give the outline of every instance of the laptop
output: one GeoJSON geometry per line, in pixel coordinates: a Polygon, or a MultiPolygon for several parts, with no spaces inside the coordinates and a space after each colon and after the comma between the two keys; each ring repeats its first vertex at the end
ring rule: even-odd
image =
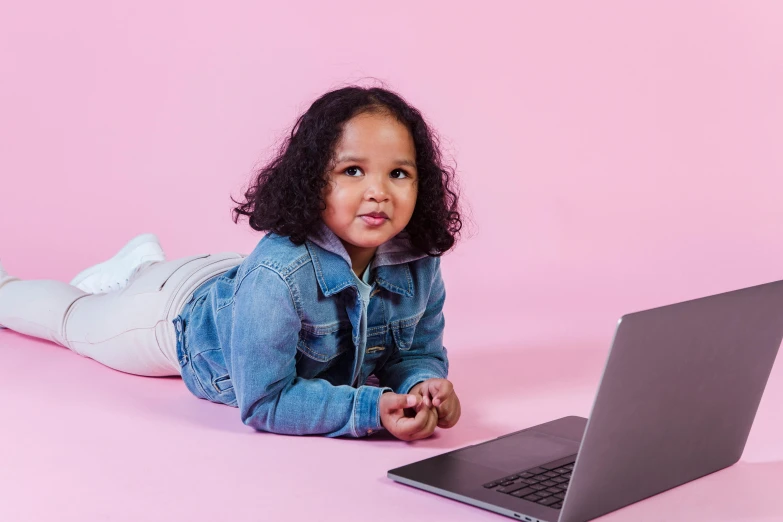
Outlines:
{"type": "Polygon", "coordinates": [[[741,456],[783,336],[783,281],[778,281],[624,315],[619,320],[589,419],[575,416],[565,417],[388,471],[389,479],[526,522],[584,522],[735,464],[741,456]]]}

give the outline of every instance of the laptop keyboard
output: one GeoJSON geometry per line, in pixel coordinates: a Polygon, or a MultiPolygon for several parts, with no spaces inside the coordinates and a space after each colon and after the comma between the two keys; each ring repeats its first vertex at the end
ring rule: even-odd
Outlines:
{"type": "Polygon", "coordinates": [[[484,485],[484,488],[491,489],[500,493],[507,494],[556,509],[560,509],[568,487],[576,458],[576,454],[504,477],[484,485]]]}

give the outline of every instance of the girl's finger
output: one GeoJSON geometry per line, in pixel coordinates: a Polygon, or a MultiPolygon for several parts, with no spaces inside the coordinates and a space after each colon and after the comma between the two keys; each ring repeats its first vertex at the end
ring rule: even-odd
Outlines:
{"type": "Polygon", "coordinates": [[[461,409],[458,401],[454,401],[454,404],[450,404],[443,417],[440,418],[438,424],[440,427],[449,428],[455,425],[459,418],[461,409]]]}
{"type": "Polygon", "coordinates": [[[429,410],[425,408],[421,408],[414,417],[408,417],[402,416],[398,418],[395,425],[399,429],[401,433],[408,434],[414,433],[422,429],[427,423],[429,410]]]}
{"type": "Polygon", "coordinates": [[[422,407],[430,408],[432,404],[431,403],[431,399],[427,390],[426,385],[423,384],[419,389],[417,393],[420,394],[421,399],[421,403],[417,408],[424,408],[422,407]]]}
{"type": "Polygon", "coordinates": [[[453,391],[453,385],[449,381],[444,379],[437,383],[436,393],[433,397],[432,404],[436,407],[440,406],[451,394],[453,391]]]}
{"type": "Polygon", "coordinates": [[[438,416],[436,412],[432,410],[429,410],[427,421],[424,427],[411,435],[412,439],[418,439],[425,438],[429,436],[433,433],[436,426],[438,422],[438,416]]]}
{"type": "Polygon", "coordinates": [[[428,386],[428,381],[423,381],[419,386],[418,392],[421,396],[423,401],[427,406],[431,404],[430,392],[428,386]]]}
{"type": "Polygon", "coordinates": [[[439,418],[438,426],[443,427],[450,427],[453,425],[456,415],[456,411],[452,410],[447,412],[445,416],[439,418]]]}
{"type": "Polygon", "coordinates": [[[385,405],[388,412],[401,409],[408,408],[416,407],[419,403],[420,397],[414,394],[400,394],[395,396],[385,405]]]}
{"type": "Polygon", "coordinates": [[[436,408],[437,412],[438,412],[439,422],[442,422],[448,419],[453,413],[453,409],[450,401],[444,401],[440,406],[436,408]]]}

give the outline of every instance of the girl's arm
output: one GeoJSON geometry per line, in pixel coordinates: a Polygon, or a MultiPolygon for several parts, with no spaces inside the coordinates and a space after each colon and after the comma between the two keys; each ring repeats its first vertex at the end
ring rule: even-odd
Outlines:
{"type": "Polygon", "coordinates": [[[391,388],[335,386],[323,379],[304,379],[297,376],[295,364],[298,338],[301,324],[288,283],[273,268],[261,265],[247,274],[239,284],[234,297],[231,339],[226,351],[226,362],[233,382],[243,423],[258,430],[286,434],[318,434],[334,437],[344,435],[356,437],[365,436],[382,428],[379,413],[379,402],[382,393],[391,388]],[[262,316],[254,315],[259,309],[267,312],[262,316]]]}
{"type": "Polygon", "coordinates": [[[435,271],[426,310],[416,325],[412,341],[409,349],[397,349],[381,368],[377,368],[375,372],[382,386],[388,386],[396,393],[405,394],[418,383],[431,378],[447,378],[449,365],[446,348],[442,345],[445,321],[442,309],[445,301],[445,288],[440,271],[440,258],[436,258],[435,271]]]}

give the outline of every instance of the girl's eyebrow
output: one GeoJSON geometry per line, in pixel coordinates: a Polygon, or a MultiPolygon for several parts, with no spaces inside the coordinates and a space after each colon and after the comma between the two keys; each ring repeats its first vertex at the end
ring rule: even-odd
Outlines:
{"type": "MultiPolygon", "coordinates": [[[[355,162],[359,163],[367,161],[366,158],[362,158],[351,156],[340,156],[336,161],[337,163],[350,162],[355,162]]],[[[407,159],[398,159],[395,164],[408,166],[412,168],[416,168],[415,161],[407,159]]]]}

